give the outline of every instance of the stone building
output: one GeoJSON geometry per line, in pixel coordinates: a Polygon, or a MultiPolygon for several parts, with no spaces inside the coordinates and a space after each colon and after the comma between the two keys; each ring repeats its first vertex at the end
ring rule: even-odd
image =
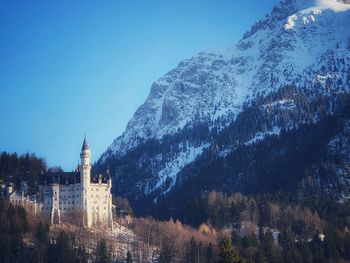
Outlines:
{"type": "Polygon", "coordinates": [[[40,199],[42,203],[42,212],[50,218],[52,224],[57,223],[61,223],[62,218],[66,216],[72,216],[81,224],[86,227],[104,227],[113,228],[112,201],[111,186],[112,188],[112,181],[108,169],[105,174],[99,173],[92,174],[90,160],[90,148],[86,141],[85,137],[80,154],[80,164],[75,172],[49,172],[45,174],[43,184],[39,186],[40,194],[40,199]]]}
{"type": "Polygon", "coordinates": [[[27,190],[27,185],[25,181],[22,182],[19,190],[15,190],[14,188],[14,184],[12,183],[4,183],[1,179],[0,184],[0,197],[1,197],[9,201],[12,205],[17,206],[21,206],[25,208],[29,213],[33,213],[36,214],[41,211],[41,204],[36,200],[38,199],[36,194],[30,196],[27,190]]]}
{"type": "Polygon", "coordinates": [[[24,192],[14,191],[12,193],[8,195],[8,199],[11,204],[17,206],[17,205],[20,206],[24,207],[29,213],[33,213],[36,214],[41,211],[41,203],[38,202],[36,196],[36,195],[31,196],[27,195],[24,194],[24,192]]]}

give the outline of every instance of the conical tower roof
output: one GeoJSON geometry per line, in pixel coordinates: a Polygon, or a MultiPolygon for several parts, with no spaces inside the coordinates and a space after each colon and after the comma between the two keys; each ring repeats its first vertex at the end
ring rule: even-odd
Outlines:
{"type": "Polygon", "coordinates": [[[84,140],[82,146],[82,151],[89,150],[90,148],[89,149],[89,144],[87,143],[86,136],[84,136],[84,140]]]}

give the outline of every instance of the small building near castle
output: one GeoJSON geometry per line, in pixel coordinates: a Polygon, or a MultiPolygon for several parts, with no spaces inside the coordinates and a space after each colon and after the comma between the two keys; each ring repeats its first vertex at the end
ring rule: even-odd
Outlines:
{"type": "Polygon", "coordinates": [[[14,190],[14,184],[12,183],[4,183],[1,179],[0,184],[0,197],[4,198],[9,201],[12,205],[17,206],[22,206],[30,213],[38,214],[41,210],[41,205],[38,201],[37,195],[36,194],[32,195],[29,195],[26,181],[23,181],[19,190],[14,190]]]}
{"type": "Polygon", "coordinates": [[[111,190],[112,186],[112,181],[108,170],[104,173],[92,173],[90,162],[90,148],[85,137],[84,139],[80,155],[80,163],[75,172],[63,172],[59,171],[46,173],[43,177],[43,184],[39,186],[40,198],[42,205],[42,212],[50,218],[52,224],[57,223],[61,223],[62,218],[66,216],[71,216],[82,225],[86,227],[99,227],[113,229],[112,198],[111,190]]]}

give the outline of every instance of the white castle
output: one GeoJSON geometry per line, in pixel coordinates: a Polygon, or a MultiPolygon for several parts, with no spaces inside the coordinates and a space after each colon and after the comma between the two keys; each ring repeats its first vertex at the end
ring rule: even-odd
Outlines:
{"type": "Polygon", "coordinates": [[[100,173],[95,174],[91,174],[90,155],[90,148],[86,141],[85,137],[80,154],[80,164],[75,172],[49,172],[44,175],[44,184],[39,186],[40,194],[40,199],[42,203],[42,212],[51,219],[51,223],[61,223],[61,217],[69,216],[75,219],[77,222],[86,227],[104,227],[113,228],[112,201],[112,196],[111,192],[112,182],[109,171],[104,175],[100,173]]]}

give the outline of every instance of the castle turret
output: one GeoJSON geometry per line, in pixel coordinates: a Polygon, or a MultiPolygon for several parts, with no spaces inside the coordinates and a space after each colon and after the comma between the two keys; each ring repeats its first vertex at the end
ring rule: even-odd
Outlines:
{"type": "Polygon", "coordinates": [[[107,168],[107,183],[110,189],[112,188],[112,181],[110,173],[109,166],[107,168]]]}
{"type": "Polygon", "coordinates": [[[7,187],[7,195],[10,196],[13,192],[13,183],[9,183],[7,187]]]}
{"type": "Polygon", "coordinates": [[[81,205],[83,212],[83,225],[89,227],[91,226],[91,222],[90,207],[88,195],[90,186],[90,174],[91,170],[90,159],[90,148],[86,140],[85,136],[84,139],[82,147],[80,156],[81,160],[80,170],[81,192],[81,205]]]}

